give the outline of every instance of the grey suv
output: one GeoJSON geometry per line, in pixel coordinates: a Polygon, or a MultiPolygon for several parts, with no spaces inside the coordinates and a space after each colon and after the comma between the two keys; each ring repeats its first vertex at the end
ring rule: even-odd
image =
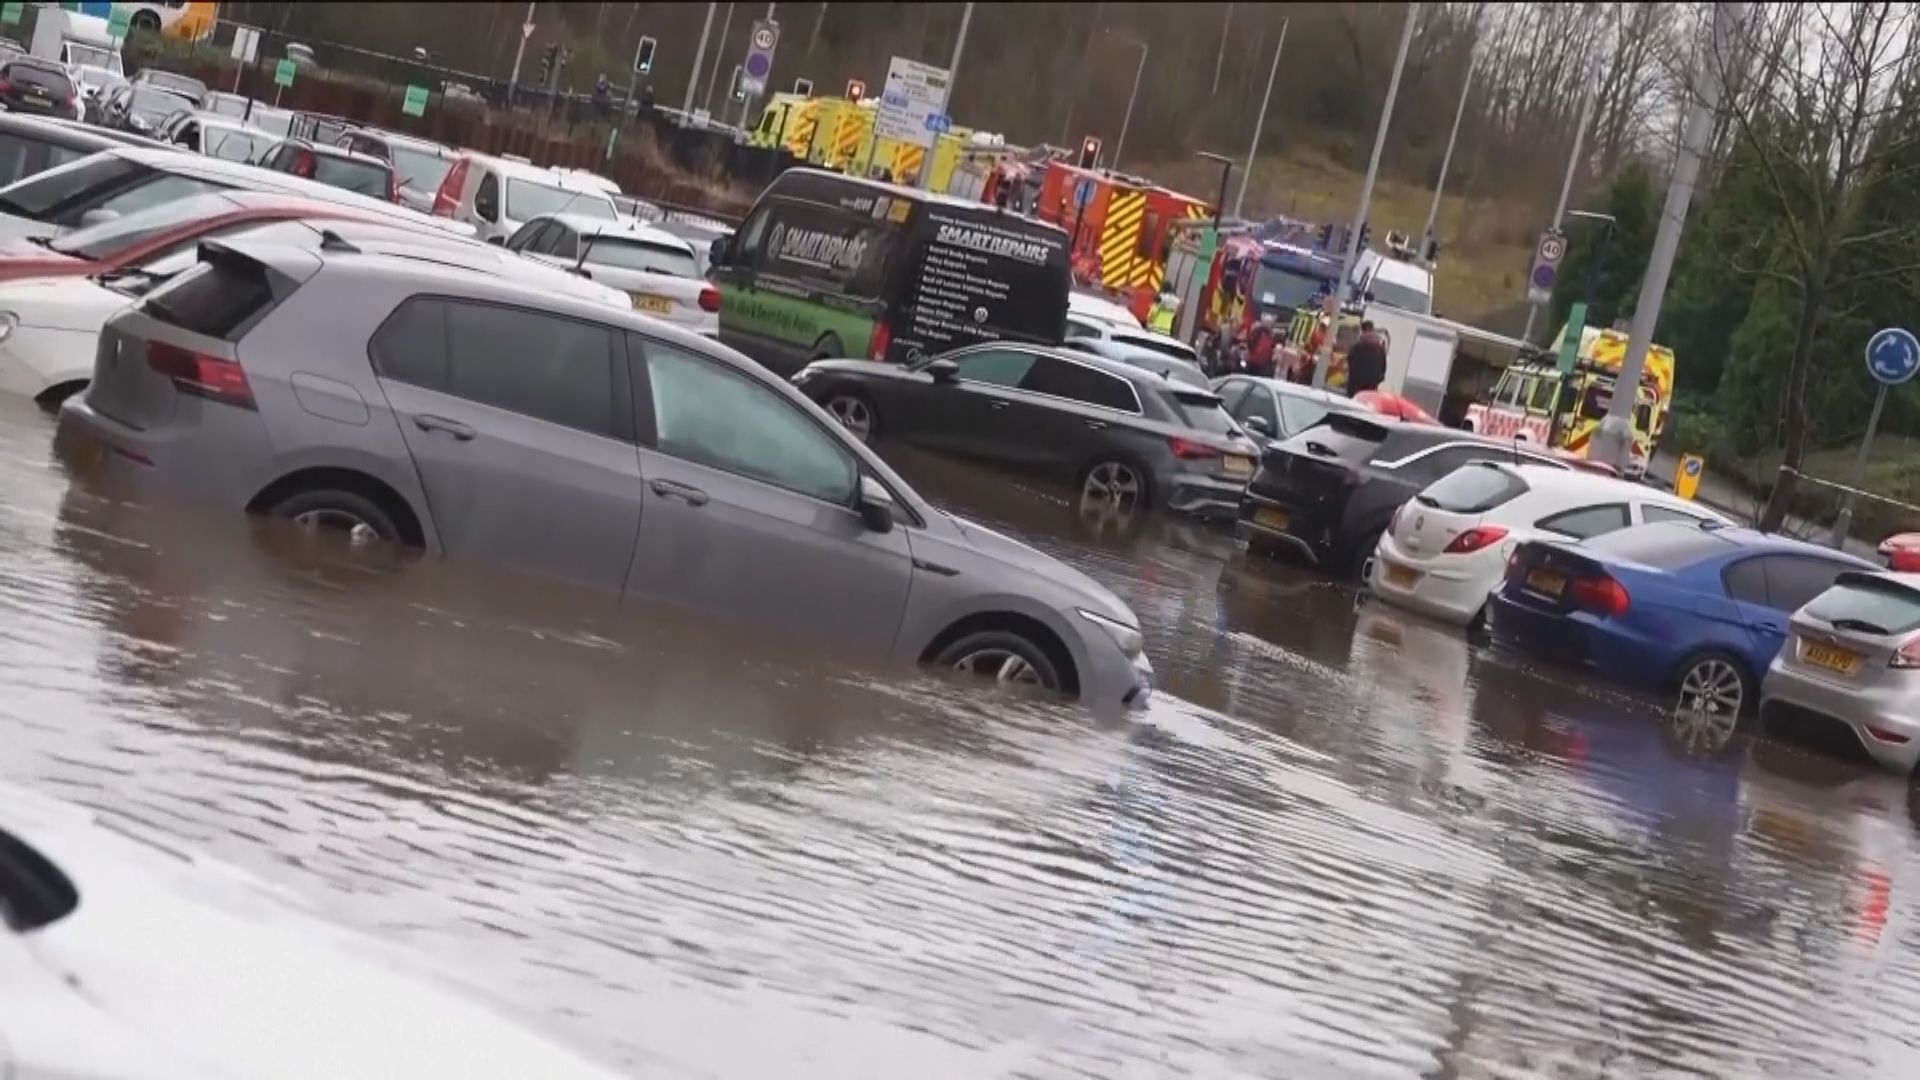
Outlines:
{"type": "Polygon", "coordinates": [[[369,252],[342,241],[313,250],[261,242],[205,243],[201,263],[106,323],[90,388],[63,408],[55,447],[74,471],[363,535],[375,534],[459,557],[485,558],[820,639],[839,639],[870,658],[932,663],[1005,682],[1033,684],[1102,704],[1141,703],[1152,680],[1135,615],[1102,586],[1017,542],[934,509],[824,411],[735,351],[639,315],[472,271],[447,249],[369,252]]]}

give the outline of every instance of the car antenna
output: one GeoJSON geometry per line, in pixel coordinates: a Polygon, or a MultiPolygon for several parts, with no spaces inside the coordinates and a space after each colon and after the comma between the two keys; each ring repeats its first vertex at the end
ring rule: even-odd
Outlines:
{"type": "Polygon", "coordinates": [[[322,230],[320,250],[327,252],[354,254],[362,253],[360,249],[333,230],[329,228],[322,230]]]}

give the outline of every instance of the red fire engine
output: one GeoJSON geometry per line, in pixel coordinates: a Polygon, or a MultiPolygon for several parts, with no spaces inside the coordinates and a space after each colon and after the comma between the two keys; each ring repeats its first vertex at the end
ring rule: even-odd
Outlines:
{"type": "Polygon", "coordinates": [[[1061,160],[1047,164],[1035,215],[1059,225],[1072,235],[1071,252],[1077,281],[1114,293],[1140,318],[1145,320],[1162,285],[1176,223],[1212,217],[1212,209],[1208,203],[1155,185],[1146,180],[1102,169],[1083,168],[1061,160]]]}

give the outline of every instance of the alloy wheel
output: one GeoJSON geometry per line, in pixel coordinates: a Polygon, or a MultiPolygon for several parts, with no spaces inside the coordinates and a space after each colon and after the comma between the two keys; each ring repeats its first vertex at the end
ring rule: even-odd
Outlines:
{"type": "Polygon", "coordinates": [[[1039,672],[1025,658],[1010,650],[995,648],[987,648],[966,654],[954,663],[954,671],[983,678],[991,678],[1000,684],[1038,686],[1043,685],[1039,672]]]}
{"type": "Polygon", "coordinates": [[[1699,660],[1690,668],[1683,679],[1674,711],[1674,733],[1689,750],[1716,750],[1724,748],[1733,738],[1743,708],[1745,691],[1740,673],[1729,661],[1717,658],[1699,660]]]}
{"type": "Polygon", "coordinates": [[[1129,522],[1139,507],[1142,489],[1139,477],[1130,466],[1117,462],[1105,462],[1094,467],[1087,475],[1079,503],[1079,512],[1083,521],[1122,524],[1129,522]]]}
{"type": "Polygon", "coordinates": [[[845,395],[832,398],[828,404],[828,411],[861,442],[866,442],[871,434],[873,417],[868,406],[861,398],[845,395]]]}
{"type": "Polygon", "coordinates": [[[336,532],[344,534],[354,544],[368,543],[378,538],[378,533],[371,524],[350,511],[334,508],[307,510],[292,517],[292,522],[311,532],[336,532]]]}

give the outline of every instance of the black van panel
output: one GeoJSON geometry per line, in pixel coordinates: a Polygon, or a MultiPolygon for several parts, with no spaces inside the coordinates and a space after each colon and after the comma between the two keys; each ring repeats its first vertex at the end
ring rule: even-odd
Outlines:
{"type": "Polygon", "coordinates": [[[899,290],[891,310],[892,341],[888,359],[904,361],[990,340],[1008,339],[1049,344],[1063,339],[1071,280],[1066,234],[1052,226],[983,206],[977,209],[943,201],[919,205],[909,222],[909,241],[897,275],[899,290]]]}

